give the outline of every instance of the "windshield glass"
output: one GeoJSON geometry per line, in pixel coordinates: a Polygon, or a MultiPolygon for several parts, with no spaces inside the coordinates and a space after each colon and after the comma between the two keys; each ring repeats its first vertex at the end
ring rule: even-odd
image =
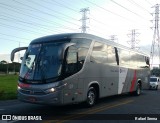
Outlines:
{"type": "Polygon", "coordinates": [[[60,59],[60,55],[62,51],[62,44],[64,43],[46,43],[42,44],[31,44],[28,48],[28,49],[25,54],[22,63],[20,73],[20,77],[29,80],[40,80],[40,81],[53,78],[57,78],[60,76],[61,72],[62,63],[61,63],[60,59]]]}
{"type": "Polygon", "coordinates": [[[157,78],[150,78],[150,82],[157,82],[157,78]]]}

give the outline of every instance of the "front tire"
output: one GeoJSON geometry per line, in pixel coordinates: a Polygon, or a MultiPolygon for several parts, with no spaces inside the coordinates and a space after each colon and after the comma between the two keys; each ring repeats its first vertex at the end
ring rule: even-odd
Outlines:
{"type": "Polygon", "coordinates": [[[96,91],[94,88],[95,87],[90,87],[87,94],[87,100],[86,101],[87,107],[91,107],[95,105],[97,96],[96,91]]]}

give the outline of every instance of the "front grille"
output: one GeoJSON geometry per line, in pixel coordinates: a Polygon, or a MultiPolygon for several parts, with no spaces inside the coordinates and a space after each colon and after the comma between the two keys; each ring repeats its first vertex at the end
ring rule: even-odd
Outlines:
{"type": "Polygon", "coordinates": [[[32,90],[21,89],[20,91],[19,89],[20,92],[24,94],[35,95],[45,95],[46,93],[42,91],[32,90]]]}

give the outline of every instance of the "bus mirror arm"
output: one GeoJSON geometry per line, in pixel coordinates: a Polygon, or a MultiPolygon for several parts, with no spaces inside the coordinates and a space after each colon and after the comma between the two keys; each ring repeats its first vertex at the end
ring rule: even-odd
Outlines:
{"type": "Polygon", "coordinates": [[[18,48],[14,48],[16,49],[12,50],[10,60],[11,58],[12,63],[14,61],[14,57],[15,53],[22,50],[25,50],[29,47],[20,47],[18,48]]]}
{"type": "Polygon", "coordinates": [[[74,46],[76,44],[74,43],[67,43],[63,45],[63,50],[61,54],[61,59],[63,60],[64,59],[64,55],[67,48],[71,46],[74,46]]]}

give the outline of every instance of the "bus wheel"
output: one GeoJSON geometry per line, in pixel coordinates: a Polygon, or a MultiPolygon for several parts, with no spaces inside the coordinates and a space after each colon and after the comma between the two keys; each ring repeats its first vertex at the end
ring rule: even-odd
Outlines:
{"type": "Polygon", "coordinates": [[[137,87],[135,93],[136,96],[139,96],[141,93],[141,88],[139,83],[138,82],[137,87]]]}
{"type": "Polygon", "coordinates": [[[87,101],[86,102],[88,107],[91,107],[95,104],[96,100],[96,89],[95,91],[94,87],[90,87],[87,94],[87,101]]]}

